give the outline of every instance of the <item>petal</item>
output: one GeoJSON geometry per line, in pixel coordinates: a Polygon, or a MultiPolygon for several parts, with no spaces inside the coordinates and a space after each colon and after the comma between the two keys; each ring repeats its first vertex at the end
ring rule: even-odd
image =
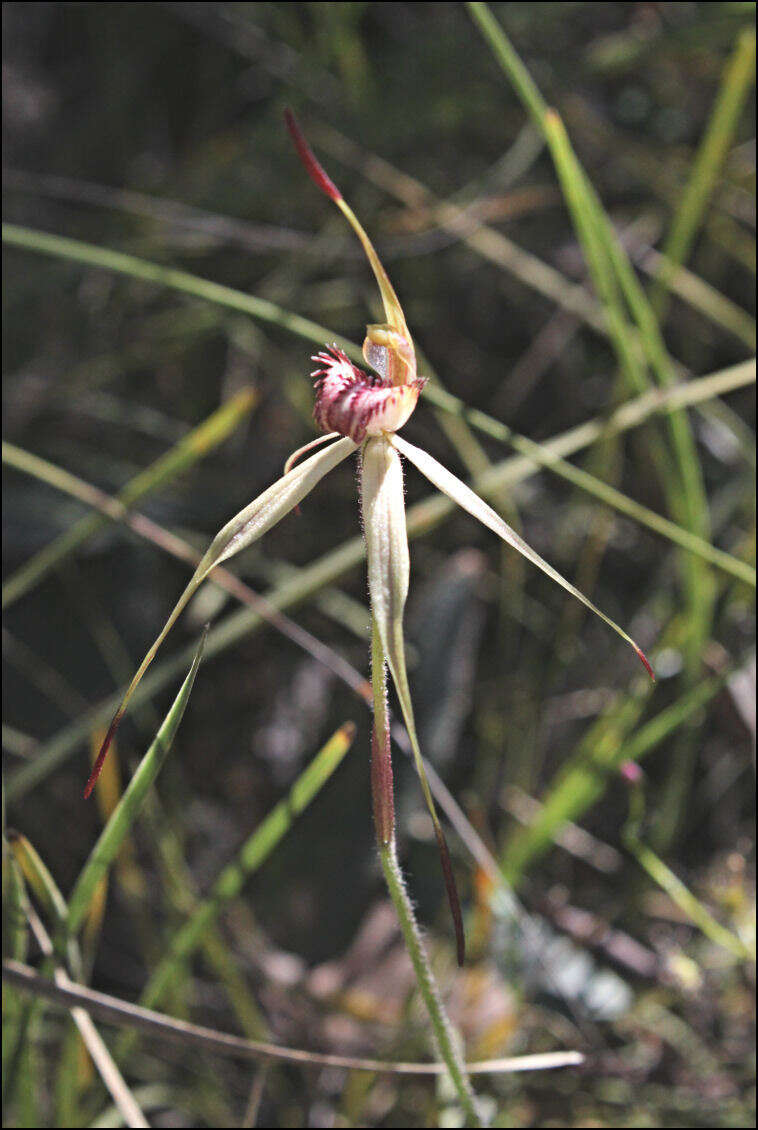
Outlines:
{"type": "Polygon", "coordinates": [[[330,441],[339,437],[340,433],[336,432],[330,432],[327,434],[318,436],[294,452],[290,454],[284,465],[283,472],[284,475],[288,474],[306,453],[330,441]]]}
{"type": "Polygon", "coordinates": [[[384,436],[368,439],[363,448],[361,478],[363,519],[367,553],[369,588],[372,615],[399,699],[425,801],[432,819],[440,853],[447,892],[456,931],[459,964],[463,964],[464,942],[461,912],[447,847],[426,775],[417,735],[406,667],[402,618],[409,585],[409,554],[406,527],[402,466],[398,454],[384,436]]]}
{"type": "Polygon", "coordinates": [[[131,682],[106,734],[85,790],[85,797],[89,796],[97,778],[114,735],[131,697],[164,640],[185,606],[213,568],[248,546],[260,537],[284,517],[316,486],[320,479],[355,450],[356,444],[344,437],[328,448],[312,456],[292,469],[227,523],[213,540],[157,638],[147,653],[131,682]]]}
{"type": "Polygon", "coordinates": [[[653,671],[643,652],[627,633],[534,551],[504,520],[471,489],[426,452],[397,436],[392,436],[391,443],[405,456],[440,490],[475,517],[544,572],[598,616],[632,647],[650,675],[654,679],[653,671]]]}

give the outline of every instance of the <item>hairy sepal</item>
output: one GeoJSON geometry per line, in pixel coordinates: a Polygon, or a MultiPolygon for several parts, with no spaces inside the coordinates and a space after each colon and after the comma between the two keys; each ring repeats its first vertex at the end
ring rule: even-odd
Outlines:
{"type": "Polygon", "coordinates": [[[327,473],[356,450],[356,446],[349,438],[342,438],[326,449],[315,454],[296,466],[265,491],[227,523],[213,540],[158,636],[140,665],[113,719],[99,752],[85,790],[85,798],[89,796],[102,768],[106,754],[130,699],[166,637],[192,596],[214,568],[257,540],[296,507],[327,473]]]}
{"type": "Polygon", "coordinates": [[[455,927],[459,965],[464,961],[464,939],[460,906],[447,847],[425,771],[417,734],[406,668],[403,627],[403,614],[409,586],[409,553],[406,525],[402,467],[399,455],[385,436],[366,440],[362,453],[361,485],[364,532],[366,542],[370,601],[373,619],[398,697],[413,753],[415,765],[438,842],[447,892],[455,927]]]}
{"type": "Polygon", "coordinates": [[[391,443],[428,478],[430,482],[540,569],[606,623],[628,644],[632,647],[650,676],[654,679],[652,667],[642,651],[631,637],[616,623],[589,600],[586,596],[559,573],[533,550],[503,519],[471,489],[426,452],[397,436],[392,436],[391,443]]]}

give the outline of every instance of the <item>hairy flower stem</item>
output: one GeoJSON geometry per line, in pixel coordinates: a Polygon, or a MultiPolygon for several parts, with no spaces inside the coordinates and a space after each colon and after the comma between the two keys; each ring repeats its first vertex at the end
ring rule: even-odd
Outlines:
{"type": "Polygon", "coordinates": [[[418,986],[429,1014],[439,1055],[446,1065],[466,1120],[466,1125],[478,1127],[485,1125],[477,1111],[473,1092],[459,1047],[459,1040],[445,1012],[427,956],[398,862],[394,839],[389,843],[379,845],[380,860],[389,892],[394,904],[409,955],[414,968],[418,986]]]}
{"type": "Polygon", "coordinates": [[[476,1109],[474,1096],[459,1048],[459,1040],[444,1010],[405,885],[397,858],[395,840],[393,784],[386,680],[387,676],[385,659],[376,623],[372,619],[372,683],[374,695],[374,724],[372,738],[371,771],[373,809],[380,860],[389,892],[394,905],[419,988],[429,1014],[439,1055],[445,1063],[468,1125],[477,1126],[484,1125],[476,1109]]]}
{"type": "Polygon", "coordinates": [[[372,637],[371,660],[374,707],[371,753],[371,777],[372,803],[377,841],[380,849],[394,842],[395,830],[393,776],[391,754],[389,720],[387,701],[387,670],[376,621],[372,617],[372,637]]]}

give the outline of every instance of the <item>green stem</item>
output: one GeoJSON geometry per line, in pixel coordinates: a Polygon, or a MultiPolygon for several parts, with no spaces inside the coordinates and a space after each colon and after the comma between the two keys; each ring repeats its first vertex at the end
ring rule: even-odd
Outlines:
{"type": "Polygon", "coordinates": [[[458,1041],[442,1004],[400,870],[393,839],[389,844],[380,844],[379,855],[387,886],[396,911],[409,955],[414,968],[418,986],[427,1008],[431,1020],[439,1055],[445,1063],[468,1124],[475,1126],[485,1125],[477,1111],[473,1092],[458,1045],[458,1041]]]}
{"type": "Polygon", "coordinates": [[[640,831],[645,815],[644,785],[641,781],[631,786],[629,815],[622,831],[622,838],[626,846],[653,881],[665,891],[677,907],[712,941],[728,950],[739,959],[745,961],[755,961],[755,948],[746,943],[715,919],[704,905],[654,851],[641,840],[640,831]]]}
{"type": "Polygon", "coordinates": [[[460,1042],[444,1010],[405,886],[396,853],[392,766],[391,760],[389,718],[387,703],[387,667],[376,620],[372,617],[371,673],[374,702],[374,720],[372,738],[372,796],[377,844],[382,868],[415,973],[417,984],[426,1005],[434,1032],[438,1053],[445,1063],[468,1124],[476,1126],[484,1125],[476,1110],[473,1092],[459,1048],[460,1042]]]}
{"type": "Polygon", "coordinates": [[[672,276],[687,259],[707,211],[708,205],[733,141],[747,97],[755,79],[755,33],[753,29],[744,29],[725,68],[721,84],[703,138],[699,147],[663,248],[664,258],[650,297],[652,305],[660,321],[664,320],[672,276]]]}

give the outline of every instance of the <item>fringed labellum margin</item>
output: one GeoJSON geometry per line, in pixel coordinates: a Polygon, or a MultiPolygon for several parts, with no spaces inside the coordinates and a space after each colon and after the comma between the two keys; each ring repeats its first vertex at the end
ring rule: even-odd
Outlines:
{"type": "Polygon", "coordinates": [[[364,372],[352,363],[343,351],[333,345],[311,358],[320,364],[320,368],[314,371],[316,395],[314,418],[318,426],[325,432],[337,432],[352,439],[356,443],[362,443],[367,436],[377,436],[399,430],[407,421],[416,406],[420,392],[425,383],[424,379],[415,377],[407,384],[393,385],[383,376],[364,372]]]}

